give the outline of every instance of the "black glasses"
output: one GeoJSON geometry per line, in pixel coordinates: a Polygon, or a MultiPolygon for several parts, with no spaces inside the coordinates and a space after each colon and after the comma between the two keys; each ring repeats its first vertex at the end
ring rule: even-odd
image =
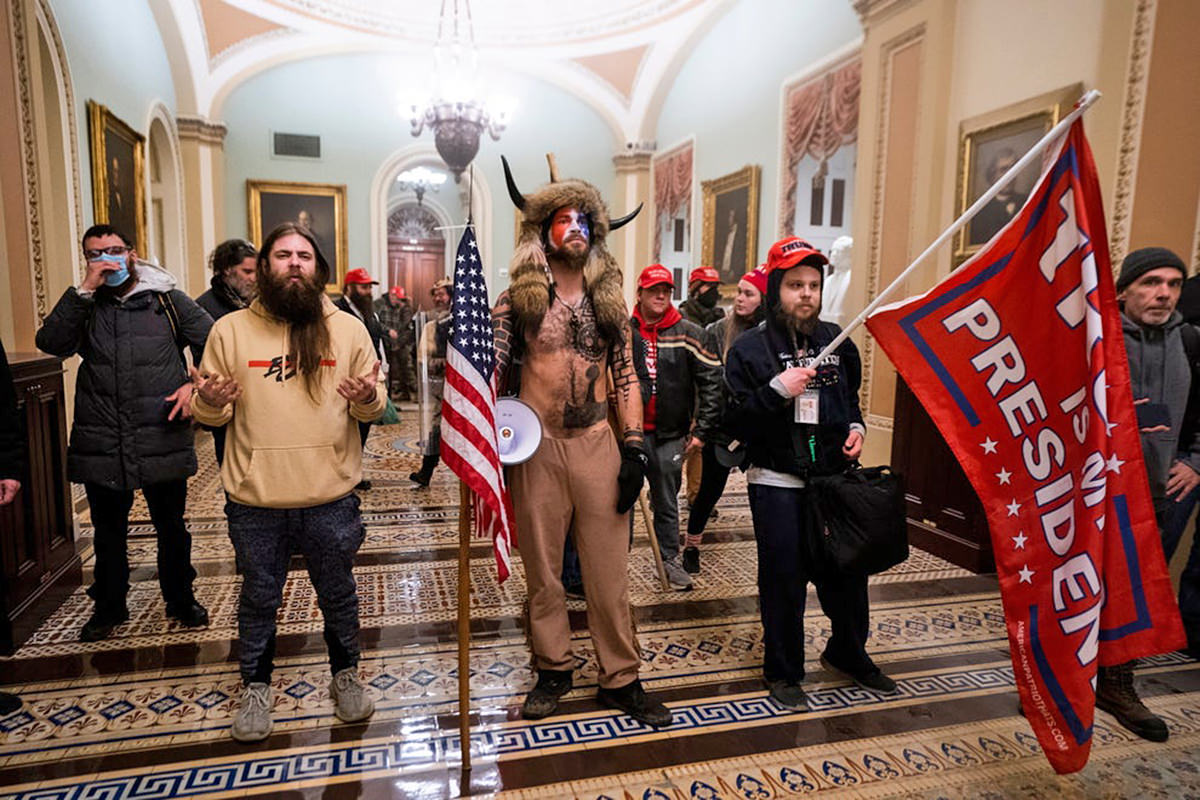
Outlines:
{"type": "Polygon", "coordinates": [[[130,248],[126,246],[111,246],[100,249],[85,249],[83,252],[86,260],[90,261],[98,259],[103,255],[119,256],[129,252],[130,248]]]}

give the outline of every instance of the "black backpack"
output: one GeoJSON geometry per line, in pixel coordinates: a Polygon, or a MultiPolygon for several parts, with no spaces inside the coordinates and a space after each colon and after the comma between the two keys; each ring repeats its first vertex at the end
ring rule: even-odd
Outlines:
{"type": "Polygon", "coordinates": [[[808,543],[811,559],[824,570],[850,575],[867,575],[879,573],[904,561],[909,553],[903,478],[886,465],[868,468],[852,467],[839,474],[812,476],[807,480],[815,497],[819,524],[815,526],[814,540],[808,543]]]}

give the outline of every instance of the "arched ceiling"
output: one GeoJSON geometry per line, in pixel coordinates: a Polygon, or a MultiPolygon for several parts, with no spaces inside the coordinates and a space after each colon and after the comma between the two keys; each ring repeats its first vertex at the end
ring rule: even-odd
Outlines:
{"type": "MultiPolygon", "coordinates": [[[[734,0],[476,0],[471,10],[481,62],[548,81],[578,96],[609,122],[617,142],[637,142],[650,137],[657,108],[691,45],[734,0]]],[[[185,52],[170,54],[182,113],[219,119],[224,99],[248,78],[278,64],[324,55],[361,52],[396,53],[431,47],[436,37],[440,0],[165,0],[153,4],[165,43],[182,47],[185,52]]],[[[448,12],[456,0],[445,0],[448,12]]]]}

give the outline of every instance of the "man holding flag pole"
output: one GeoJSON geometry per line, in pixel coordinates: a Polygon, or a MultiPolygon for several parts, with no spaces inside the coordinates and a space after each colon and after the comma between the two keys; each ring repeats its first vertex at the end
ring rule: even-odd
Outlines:
{"type": "Polygon", "coordinates": [[[987,513],[996,559],[1016,682],[1024,710],[1053,768],[1062,774],[1085,766],[1091,745],[1098,669],[1120,666],[1136,658],[1178,649],[1185,641],[1163,556],[1145,471],[1110,263],[1098,180],[1079,117],[1100,95],[1093,90],[860,314],[816,359],[819,364],[862,319],[925,408],[963,467],[987,513]],[[1048,149],[1041,179],[1019,213],[971,259],[923,295],[879,309],[891,291],[1024,168],[1048,149]]]}

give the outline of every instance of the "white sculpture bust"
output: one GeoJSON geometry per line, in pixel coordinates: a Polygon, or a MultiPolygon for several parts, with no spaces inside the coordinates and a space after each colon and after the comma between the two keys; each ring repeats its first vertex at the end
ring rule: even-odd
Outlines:
{"type": "Polygon", "coordinates": [[[844,304],[851,277],[851,254],[853,243],[852,237],[840,236],[831,245],[829,256],[831,272],[825,279],[822,296],[822,308],[820,319],[841,325],[844,324],[844,304]]]}

